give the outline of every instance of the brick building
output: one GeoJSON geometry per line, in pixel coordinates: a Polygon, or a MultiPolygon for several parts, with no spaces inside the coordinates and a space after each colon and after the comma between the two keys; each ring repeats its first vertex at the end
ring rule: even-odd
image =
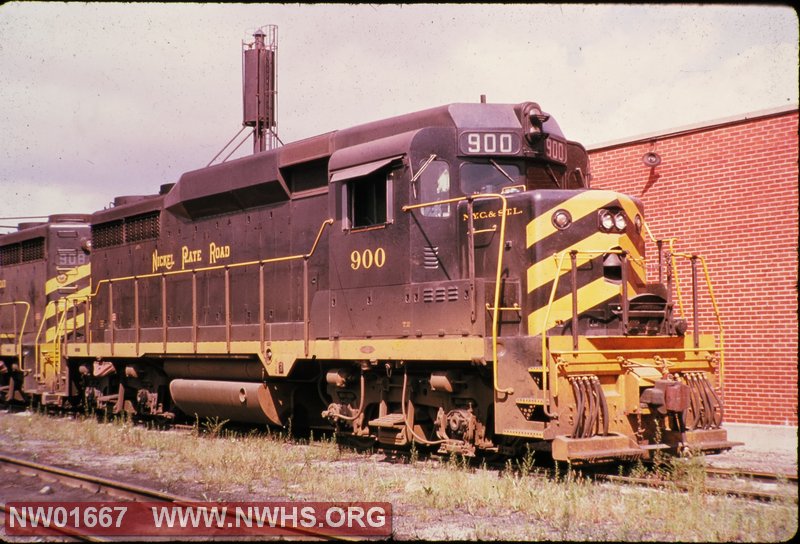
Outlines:
{"type": "MultiPolygon", "coordinates": [[[[723,325],[725,346],[724,387],[726,422],[797,426],[798,414],[798,109],[795,105],[590,147],[593,187],[617,190],[642,199],[648,224],[655,238],[677,237],[676,250],[705,256],[723,325]],[[662,159],[657,167],[646,166],[642,157],[652,151],[662,159]]],[[[716,323],[707,289],[698,289],[701,330],[716,331],[716,323]]],[[[687,318],[692,316],[690,268],[683,262],[679,275],[687,318]]],[[[648,243],[648,277],[658,276],[656,244],[648,243]]],[[[705,284],[700,266],[700,284],[705,284]]]]}

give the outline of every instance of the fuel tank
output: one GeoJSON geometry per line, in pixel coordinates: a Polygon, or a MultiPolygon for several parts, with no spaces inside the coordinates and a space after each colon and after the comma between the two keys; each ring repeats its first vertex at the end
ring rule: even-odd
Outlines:
{"type": "Polygon", "coordinates": [[[288,412],[290,395],[285,398],[277,392],[274,386],[268,387],[264,383],[177,379],[170,382],[170,393],[175,404],[188,416],[196,415],[200,417],[214,417],[239,422],[284,426],[284,416],[288,412]]]}

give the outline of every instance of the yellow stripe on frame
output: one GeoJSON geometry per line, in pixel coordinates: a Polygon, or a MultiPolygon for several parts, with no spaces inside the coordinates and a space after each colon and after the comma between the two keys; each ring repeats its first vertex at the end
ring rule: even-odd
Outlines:
{"type": "MultiPolygon", "coordinates": [[[[555,253],[529,267],[527,271],[527,292],[530,293],[555,279],[558,266],[558,259],[555,253]]],[[[567,254],[572,250],[583,251],[600,251],[614,247],[617,237],[604,233],[598,232],[564,249],[567,254]],[[612,236],[614,241],[608,239],[612,236]]],[[[578,267],[599,255],[578,253],[577,258],[578,267]]],[[[571,262],[568,256],[563,259],[562,270],[558,271],[558,275],[562,276],[570,271],[571,262]]]]}

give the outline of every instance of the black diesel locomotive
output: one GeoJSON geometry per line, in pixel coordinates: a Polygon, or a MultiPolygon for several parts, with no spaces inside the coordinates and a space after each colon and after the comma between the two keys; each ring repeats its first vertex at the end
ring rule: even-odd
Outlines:
{"type": "Polygon", "coordinates": [[[566,140],[554,118],[531,101],[516,105],[480,103],[448,105],[321,135],[190,172],[153,195],[118,197],[114,206],[85,217],[52,217],[48,223],[0,237],[0,384],[7,399],[132,413],[140,417],[202,416],[278,426],[336,429],[338,434],[399,448],[416,443],[448,452],[514,454],[527,445],[550,450],[555,459],[579,462],[647,456],[659,449],[718,451],[729,448],[718,395],[723,369],[721,331],[701,334],[696,311],[691,320],[680,316],[673,299],[677,253],[670,247],[656,283],[647,280],[644,253],[646,227],[641,203],[631,196],[589,188],[588,154],[580,144],[566,140]]]}
{"type": "Polygon", "coordinates": [[[587,189],[588,159],[583,147],[564,138],[555,120],[530,101],[522,104],[454,104],[322,135],[188,173],[156,195],[116,198],[115,206],[86,217],[52,217],[48,223],[0,237],[3,382],[8,399],[36,393],[43,402],[102,407],[143,415],[172,417],[176,412],[268,424],[325,427],[397,447],[414,442],[459,452],[512,452],[527,441],[550,447],[555,458],[574,460],[643,455],[657,448],[721,450],[728,447],[717,393],[722,351],[713,335],[702,335],[673,314],[672,287],[645,278],[643,213],[640,201],[618,193],[587,189]]]}

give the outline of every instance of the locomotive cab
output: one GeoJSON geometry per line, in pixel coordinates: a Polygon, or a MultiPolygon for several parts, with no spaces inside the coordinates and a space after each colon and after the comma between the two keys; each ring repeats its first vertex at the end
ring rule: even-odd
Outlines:
{"type": "Polygon", "coordinates": [[[589,190],[588,157],[582,145],[566,140],[556,122],[533,102],[511,107],[492,105],[451,105],[448,110],[456,127],[430,127],[342,149],[331,157],[331,196],[341,228],[332,233],[331,320],[333,337],[484,339],[483,353],[458,363],[456,354],[422,349],[412,361],[386,362],[387,368],[400,365],[415,381],[409,386],[403,381],[401,398],[373,395],[373,403],[363,400],[356,373],[338,369],[327,387],[333,401],[324,414],[336,423],[393,444],[414,440],[458,451],[503,449],[520,438],[544,438],[556,458],[576,462],[607,458],[648,456],[653,450],[694,448],[713,451],[730,447],[720,426],[721,404],[712,385],[722,358],[715,337],[687,333],[687,321],[673,315],[672,283],[648,282],[645,267],[645,226],[641,201],[610,191],[589,190]],[[428,394],[444,376],[463,385],[444,397],[428,394]],[[351,423],[363,417],[364,405],[378,409],[372,422],[351,423]],[[426,424],[413,425],[407,413],[414,410],[426,424]],[[491,395],[481,394],[478,382],[491,383],[491,395]]]}

